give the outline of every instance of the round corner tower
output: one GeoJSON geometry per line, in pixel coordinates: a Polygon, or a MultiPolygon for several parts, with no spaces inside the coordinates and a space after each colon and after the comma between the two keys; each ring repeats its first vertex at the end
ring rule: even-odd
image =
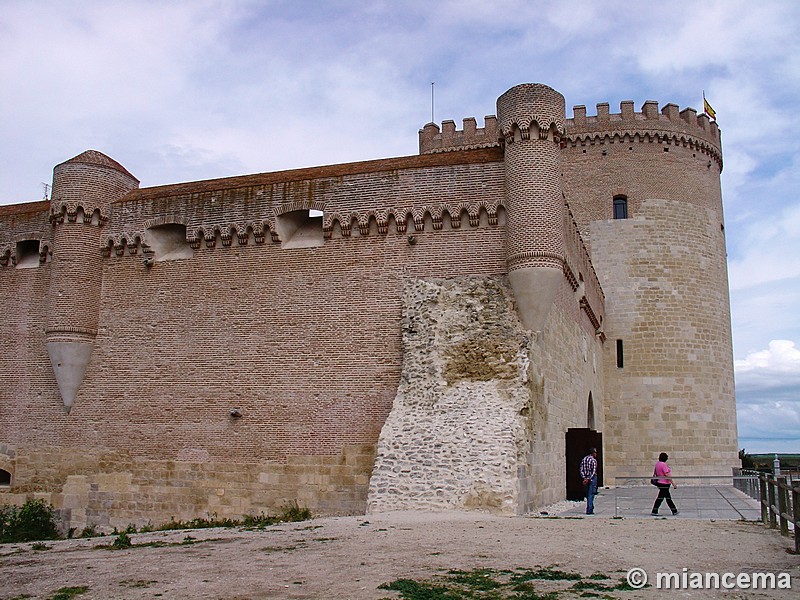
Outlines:
{"type": "Polygon", "coordinates": [[[705,116],[669,103],[659,112],[657,102],[647,101],[637,113],[631,101],[624,101],[618,114],[609,113],[608,104],[597,104],[597,116],[587,116],[585,106],[576,106],[561,143],[564,193],[587,245],[606,298],[604,369],[606,385],[605,458],[607,476],[648,476],[660,452],[668,452],[676,475],[731,475],[731,467],[738,465],[731,326],[720,174],[722,162],[719,128],[705,116]]]}
{"type": "Polygon", "coordinates": [[[112,202],[138,187],[139,181],[114,160],[97,151],[90,150],[54,167],[50,218],[53,228],[53,252],[46,334],[47,350],[65,408],[69,412],[83,380],[91,355],[98,328],[100,295],[102,280],[101,229],[109,217],[112,202]]]}
{"type": "Polygon", "coordinates": [[[563,268],[565,257],[565,240],[563,227],[565,210],[561,180],[561,159],[560,142],[565,130],[565,101],[561,94],[544,84],[521,84],[510,89],[497,99],[497,116],[500,135],[504,141],[505,201],[507,218],[506,262],[521,321],[527,329],[538,331],[542,329],[563,277],[563,268]]]}

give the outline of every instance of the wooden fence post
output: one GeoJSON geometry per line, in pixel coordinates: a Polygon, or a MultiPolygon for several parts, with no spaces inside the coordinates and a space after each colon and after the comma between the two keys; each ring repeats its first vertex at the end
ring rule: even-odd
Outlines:
{"type": "Polygon", "coordinates": [[[800,554],[800,482],[792,487],[792,499],[794,522],[794,532],[795,554],[800,554]]]}
{"type": "Polygon", "coordinates": [[[761,512],[761,518],[762,522],[765,526],[769,526],[768,507],[768,502],[767,479],[765,473],[759,473],[760,506],[761,512]]]}
{"type": "Polygon", "coordinates": [[[781,535],[785,536],[789,536],[788,521],[788,497],[788,486],[786,476],[780,476],[777,480],[778,508],[778,513],[781,535]]]}
{"type": "Polygon", "coordinates": [[[776,506],[776,494],[775,485],[773,485],[774,481],[771,476],[767,475],[768,487],[769,518],[769,528],[777,528],[777,521],[775,512],[776,506]]]}

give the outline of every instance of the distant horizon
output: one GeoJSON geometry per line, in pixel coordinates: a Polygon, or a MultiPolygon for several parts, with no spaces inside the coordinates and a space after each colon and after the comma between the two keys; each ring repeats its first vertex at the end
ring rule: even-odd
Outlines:
{"type": "Polygon", "coordinates": [[[740,450],[744,449],[748,455],[775,454],[800,454],[800,439],[789,438],[789,439],[764,438],[760,437],[740,437],[738,445],[740,450]]]}

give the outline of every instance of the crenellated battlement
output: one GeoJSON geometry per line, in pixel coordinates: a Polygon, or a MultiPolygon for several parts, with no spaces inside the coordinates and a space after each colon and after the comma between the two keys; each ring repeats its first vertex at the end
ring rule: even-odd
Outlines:
{"type": "Polygon", "coordinates": [[[718,125],[702,113],[698,115],[696,109],[688,107],[681,110],[677,104],[668,103],[659,111],[658,101],[648,100],[643,103],[641,112],[635,112],[633,101],[621,101],[620,106],[620,113],[610,113],[608,102],[596,104],[597,115],[587,117],[585,105],[573,106],[573,118],[566,120],[566,135],[561,146],[609,141],[644,141],[689,146],[707,154],[722,167],[721,139],[718,125]]]}
{"type": "Polygon", "coordinates": [[[494,115],[484,117],[484,128],[477,128],[477,120],[473,117],[463,118],[463,129],[457,130],[454,120],[443,120],[441,130],[436,123],[428,123],[419,132],[419,140],[420,154],[431,154],[450,151],[494,147],[499,146],[499,132],[497,120],[494,115]]]}
{"type": "MultiPolygon", "coordinates": [[[[561,144],[593,143],[606,139],[632,140],[687,145],[706,153],[721,166],[722,162],[720,130],[716,122],[710,120],[707,115],[697,113],[696,109],[688,107],[681,110],[677,104],[667,103],[660,111],[658,101],[649,100],[644,102],[639,113],[634,110],[634,101],[621,101],[619,113],[611,113],[609,103],[597,103],[595,116],[587,115],[586,105],[573,106],[573,118],[565,120],[566,134],[561,144]]],[[[457,130],[454,120],[443,120],[441,130],[436,123],[428,123],[419,132],[419,153],[423,155],[479,148],[500,147],[502,135],[496,116],[487,115],[484,128],[478,128],[474,117],[463,118],[463,129],[457,130]]]]}
{"type": "Polygon", "coordinates": [[[720,145],[719,126],[702,113],[698,115],[696,109],[689,107],[681,110],[677,104],[668,103],[659,111],[658,101],[648,100],[643,103],[641,112],[635,112],[633,100],[620,101],[620,113],[610,113],[609,103],[598,103],[596,107],[597,115],[587,117],[585,104],[573,106],[573,119],[567,119],[567,134],[601,131],[612,131],[645,130],[656,129],[686,133],[702,138],[711,143],[720,145]]]}

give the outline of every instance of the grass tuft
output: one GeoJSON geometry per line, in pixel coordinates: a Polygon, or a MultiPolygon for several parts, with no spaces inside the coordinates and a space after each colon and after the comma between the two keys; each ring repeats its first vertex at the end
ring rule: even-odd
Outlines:
{"type": "Polygon", "coordinates": [[[75,597],[79,595],[83,594],[89,590],[88,586],[76,586],[72,587],[63,587],[56,591],[50,600],[70,600],[75,597]]]}
{"type": "Polygon", "coordinates": [[[551,566],[511,571],[486,568],[478,568],[468,571],[452,569],[439,576],[426,580],[400,579],[380,585],[379,589],[391,590],[399,593],[402,600],[558,600],[562,595],[617,600],[617,596],[608,593],[633,590],[624,580],[615,585],[610,577],[597,572],[586,577],[577,573],[559,570],[551,566]],[[550,589],[541,592],[536,589],[539,584],[545,582],[550,589]]]}

